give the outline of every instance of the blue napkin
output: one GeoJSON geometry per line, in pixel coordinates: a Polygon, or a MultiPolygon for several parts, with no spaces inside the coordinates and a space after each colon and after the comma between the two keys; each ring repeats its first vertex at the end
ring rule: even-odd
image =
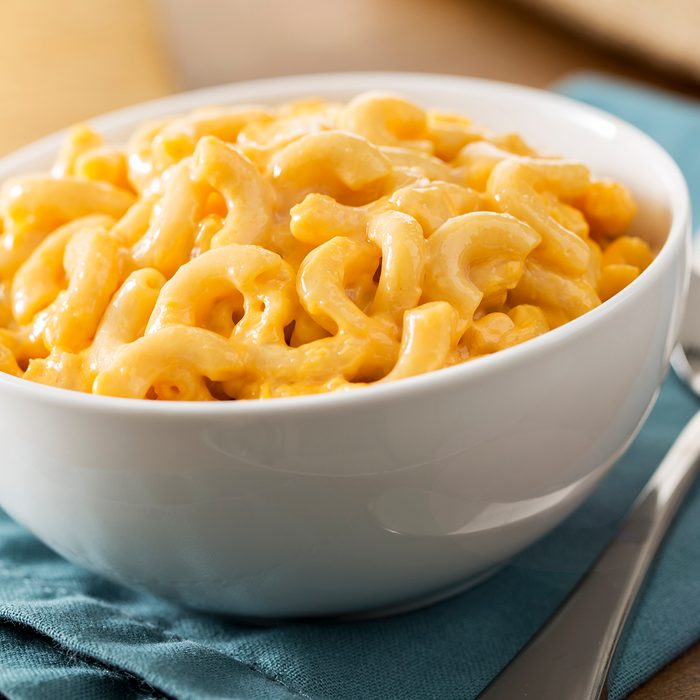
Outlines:
{"type": "MultiPolygon", "coordinates": [[[[358,623],[302,623],[266,628],[249,627],[221,618],[196,613],[104,581],[62,560],[8,518],[0,515],[0,691],[15,699],[159,698],[165,696],[202,700],[224,698],[440,699],[474,698],[551,615],[615,531],[622,516],[681,429],[700,405],[673,376],[668,376],[655,409],[634,444],[586,504],[554,532],[515,559],[497,575],[476,588],[431,608],[389,619],[358,623]]],[[[614,700],[627,694],[700,637],[700,483],[684,507],[665,544],[627,628],[612,669],[610,695],[614,700]]],[[[700,105],[625,82],[583,75],[556,86],[560,92],[602,107],[638,125],[663,144],[677,158],[694,192],[695,209],[700,211],[700,105]]]]}

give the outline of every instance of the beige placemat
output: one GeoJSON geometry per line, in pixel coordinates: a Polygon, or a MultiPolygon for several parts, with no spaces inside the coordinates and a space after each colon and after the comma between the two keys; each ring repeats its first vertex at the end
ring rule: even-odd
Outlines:
{"type": "Polygon", "coordinates": [[[579,33],[591,36],[659,67],[679,73],[700,82],[700,0],[517,0],[520,4],[548,14],[579,33]]]}

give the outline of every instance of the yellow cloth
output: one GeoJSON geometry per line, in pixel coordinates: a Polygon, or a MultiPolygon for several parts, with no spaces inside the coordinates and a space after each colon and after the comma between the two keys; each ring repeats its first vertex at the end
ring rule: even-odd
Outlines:
{"type": "Polygon", "coordinates": [[[3,32],[0,47],[0,85],[3,91],[0,115],[0,155],[49,132],[107,111],[172,92],[174,87],[149,14],[149,4],[140,0],[123,0],[107,3],[90,0],[3,0],[0,4],[0,26],[3,32]]]}

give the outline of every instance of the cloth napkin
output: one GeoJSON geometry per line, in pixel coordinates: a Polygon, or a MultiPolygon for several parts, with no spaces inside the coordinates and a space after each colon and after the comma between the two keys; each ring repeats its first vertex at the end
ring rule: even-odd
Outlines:
{"type": "MultiPolygon", "coordinates": [[[[615,532],[621,518],[681,429],[700,405],[672,374],[668,377],[655,408],[635,442],[588,501],[558,529],[520,555],[486,583],[438,605],[394,618],[355,623],[311,622],[252,628],[223,618],[196,613],[110,583],[65,562],[5,516],[0,516],[0,691],[14,699],[175,698],[205,700],[219,698],[329,698],[338,700],[408,698],[412,700],[474,698],[547,620],[615,532]]],[[[610,697],[622,698],[700,637],[700,484],[695,486],[664,545],[625,632],[611,674],[610,697]]],[[[583,74],[557,86],[558,91],[609,110],[645,129],[676,157],[690,183],[696,210],[700,210],[700,104],[608,78],[583,74]]]]}

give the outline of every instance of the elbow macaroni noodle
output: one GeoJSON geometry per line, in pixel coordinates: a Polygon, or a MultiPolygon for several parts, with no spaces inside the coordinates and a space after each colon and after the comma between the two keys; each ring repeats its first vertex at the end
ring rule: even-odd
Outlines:
{"type": "Polygon", "coordinates": [[[3,184],[0,202],[0,371],[37,382],[102,395],[170,400],[254,399],[343,390],[417,375],[514,346],[586,313],[634,280],[654,257],[646,242],[625,234],[635,214],[635,204],[623,185],[594,177],[583,164],[536,154],[519,136],[490,134],[462,116],[426,111],[398,96],[368,92],[343,105],[310,99],[273,108],[253,106],[209,109],[143,126],[123,148],[106,144],[86,125],[71,130],[50,174],[20,177],[3,184]]]}

